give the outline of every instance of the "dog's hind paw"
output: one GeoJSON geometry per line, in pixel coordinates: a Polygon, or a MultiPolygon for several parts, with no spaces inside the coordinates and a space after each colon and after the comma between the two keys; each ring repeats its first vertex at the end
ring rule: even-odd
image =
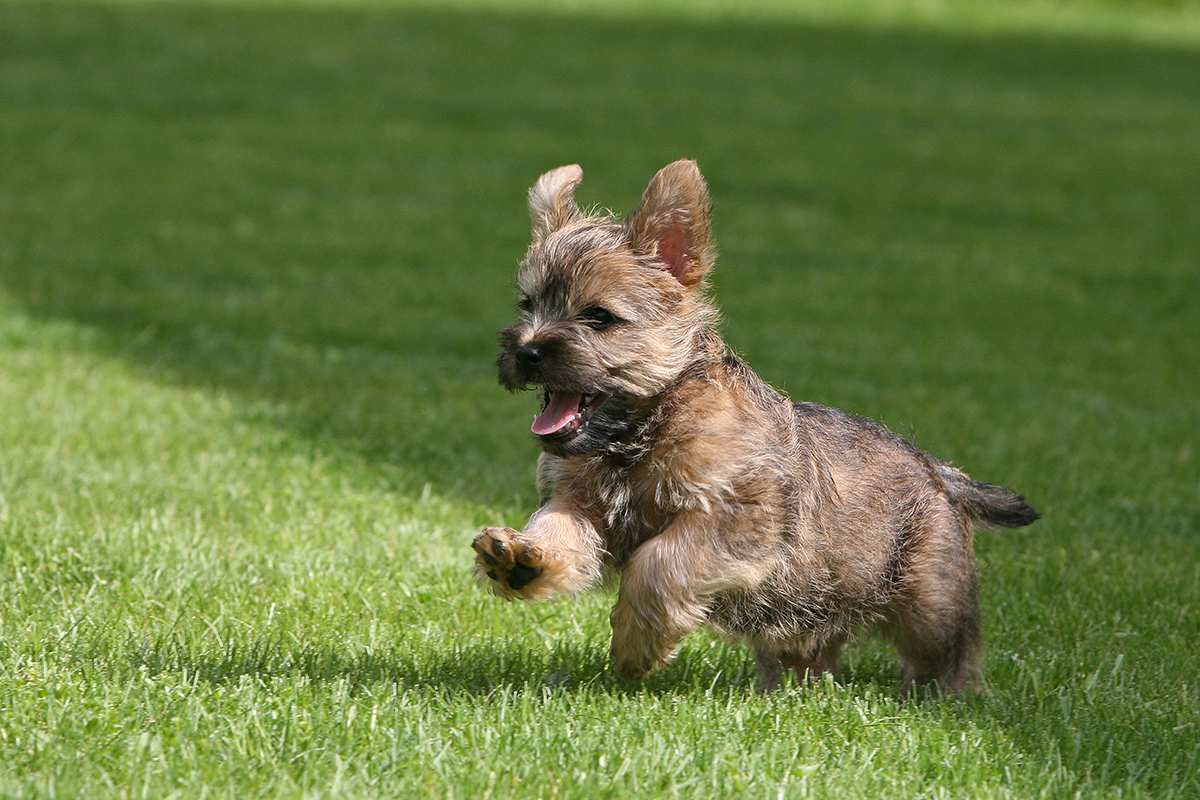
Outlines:
{"type": "Polygon", "coordinates": [[[487,527],[473,541],[472,546],[476,553],[476,573],[487,578],[496,593],[506,598],[533,597],[532,587],[546,567],[541,553],[533,546],[520,540],[518,532],[512,528],[487,527]]]}

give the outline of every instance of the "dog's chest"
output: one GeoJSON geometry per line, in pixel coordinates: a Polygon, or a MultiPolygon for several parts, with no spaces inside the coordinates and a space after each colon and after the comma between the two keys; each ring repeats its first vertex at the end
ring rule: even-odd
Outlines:
{"type": "Polygon", "coordinates": [[[663,494],[658,483],[650,478],[650,473],[636,465],[629,467],[618,464],[598,462],[572,476],[571,489],[576,501],[600,527],[613,566],[621,566],[639,545],[659,533],[670,521],[674,514],[663,502],[663,494]]]}

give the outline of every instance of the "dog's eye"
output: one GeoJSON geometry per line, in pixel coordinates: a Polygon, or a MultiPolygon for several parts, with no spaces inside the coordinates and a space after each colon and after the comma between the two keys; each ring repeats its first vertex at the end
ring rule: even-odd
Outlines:
{"type": "Polygon", "coordinates": [[[522,295],[518,303],[518,309],[524,313],[529,313],[532,309],[532,301],[530,297],[522,295]]]}
{"type": "Polygon", "coordinates": [[[581,315],[582,320],[596,330],[603,330],[608,328],[614,324],[618,319],[604,307],[594,306],[585,310],[581,315]]]}

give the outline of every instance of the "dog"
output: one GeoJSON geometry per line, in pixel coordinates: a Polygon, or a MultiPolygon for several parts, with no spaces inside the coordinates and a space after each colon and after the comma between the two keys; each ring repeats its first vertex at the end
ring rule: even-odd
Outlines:
{"type": "Polygon", "coordinates": [[[613,665],[619,677],[636,680],[669,663],[686,635],[704,625],[755,650],[761,690],[777,688],[788,667],[808,681],[837,668],[841,648],[857,630],[877,630],[896,647],[902,662],[902,688],[930,687],[948,693],[982,691],[982,642],[973,538],[975,525],[1025,526],[1040,516],[1021,496],[1006,488],[977,481],[870,420],[810,402],[794,403],[759,377],[722,339],[706,282],[715,262],[709,190],[695,161],[679,160],[658,171],[628,218],[581,210],[573,198],[583,172],[574,164],[542,174],[528,193],[533,238],[518,271],[519,319],[500,333],[499,379],[508,390],[540,389],[544,400],[531,428],[542,448],[536,472],[541,504],[522,530],[488,526],[473,541],[477,576],[503,598],[532,600],[579,593],[619,574],[618,600],[611,614],[613,665]]]}

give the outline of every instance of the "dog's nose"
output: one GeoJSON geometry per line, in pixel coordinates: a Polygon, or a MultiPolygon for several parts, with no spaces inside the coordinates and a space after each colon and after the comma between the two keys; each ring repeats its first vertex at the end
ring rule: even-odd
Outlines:
{"type": "Polygon", "coordinates": [[[543,355],[541,348],[532,344],[519,347],[516,352],[516,358],[520,365],[527,368],[536,366],[541,363],[543,355]]]}

